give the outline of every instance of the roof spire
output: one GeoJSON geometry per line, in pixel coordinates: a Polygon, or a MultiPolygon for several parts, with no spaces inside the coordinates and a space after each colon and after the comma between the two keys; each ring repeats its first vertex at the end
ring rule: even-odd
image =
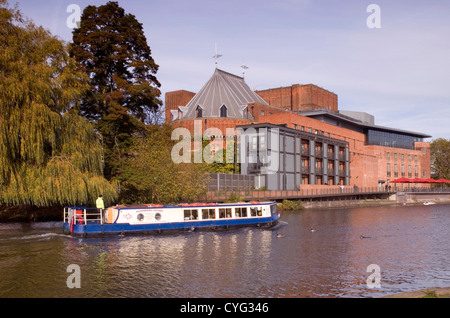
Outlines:
{"type": "Polygon", "coordinates": [[[245,78],[245,70],[249,68],[250,67],[248,67],[244,64],[242,64],[241,67],[243,69],[242,74],[243,76],[241,77],[245,78]]]}
{"type": "Polygon", "coordinates": [[[218,64],[218,58],[222,57],[223,56],[218,54],[217,43],[215,45],[215,55],[213,57],[215,60],[215,66],[217,70],[218,64]]]}

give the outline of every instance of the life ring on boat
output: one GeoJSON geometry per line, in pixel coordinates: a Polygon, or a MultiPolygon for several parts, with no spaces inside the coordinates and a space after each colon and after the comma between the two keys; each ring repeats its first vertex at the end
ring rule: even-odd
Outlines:
{"type": "Polygon", "coordinates": [[[256,201],[252,201],[249,203],[254,204],[258,204],[261,202],[256,201]]]}
{"type": "Polygon", "coordinates": [[[81,210],[76,210],[75,212],[76,220],[77,224],[84,224],[83,211],[81,210]]]}
{"type": "Polygon", "coordinates": [[[74,224],[75,216],[73,216],[71,220],[70,227],[70,234],[74,233],[73,232],[74,224]]]}

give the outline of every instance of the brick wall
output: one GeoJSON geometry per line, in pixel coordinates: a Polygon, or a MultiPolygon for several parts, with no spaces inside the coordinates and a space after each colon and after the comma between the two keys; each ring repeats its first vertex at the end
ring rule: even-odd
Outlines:
{"type": "Polygon", "coordinates": [[[168,92],[165,95],[165,123],[170,123],[172,119],[171,120],[171,115],[170,110],[176,110],[178,106],[186,106],[189,102],[195,95],[195,93],[184,90],[180,90],[176,91],[168,92]]]}
{"type": "Polygon", "coordinates": [[[338,99],[337,95],[324,89],[312,84],[301,85],[297,84],[290,86],[258,91],[255,92],[259,95],[268,103],[272,106],[285,110],[300,111],[326,108],[334,112],[338,112],[338,99]]]}
{"type": "Polygon", "coordinates": [[[252,121],[244,119],[224,118],[200,118],[196,119],[192,119],[178,120],[172,123],[173,128],[182,127],[188,129],[193,136],[194,132],[194,125],[197,125],[201,130],[202,135],[207,128],[211,132],[213,128],[219,129],[222,133],[222,135],[226,135],[227,128],[234,131],[236,126],[241,125],[248,125],[252,121]]]}
{"type": "Polygon", "coordinates": [[[248,105],[248,109],[250,113],[254,118],[254,122],[258,122],[262,116],[281,113],[287,113],[286,110],[257,102],[253,103],[249,103],[248,105]]]}

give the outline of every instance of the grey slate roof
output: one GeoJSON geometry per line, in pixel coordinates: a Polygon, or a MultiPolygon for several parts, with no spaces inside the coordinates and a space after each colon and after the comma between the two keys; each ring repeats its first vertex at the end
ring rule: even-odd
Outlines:
{"type": "Polygon", "coordinates": [[[227,109],[227,118],[246,118],[244,111],[248,103],[259,102],[268,105],[259,95],[252,91],[243,78],[226,72],[216,68],[213,75],[208,81],[186,106],[179,106],[177,110],[172,111],[173,118],[178,120],[178,111],[182,114],[182,119],[189,118],[197,118],[196,110],[199,105],[202,109],[202,118],[216,118],[221,116],[220,109],[224,104],[227,109]]]}

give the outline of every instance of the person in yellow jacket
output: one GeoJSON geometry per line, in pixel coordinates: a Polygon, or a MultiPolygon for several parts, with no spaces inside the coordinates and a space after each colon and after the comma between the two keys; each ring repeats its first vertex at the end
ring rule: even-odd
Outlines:
{"type": "Polygon", "coordinates": [[[104,209],[104,205],[103,196],[100,194],[96,201],[96,207],[99,209],[104,209]]]}
{"type": "Polygon", "coordinates": [[[96,201],[96,206],[101,217],[103,218],[103,210],[105,207],[104,208],[104,203],[102,195],[100,194],[96,201]]]}

